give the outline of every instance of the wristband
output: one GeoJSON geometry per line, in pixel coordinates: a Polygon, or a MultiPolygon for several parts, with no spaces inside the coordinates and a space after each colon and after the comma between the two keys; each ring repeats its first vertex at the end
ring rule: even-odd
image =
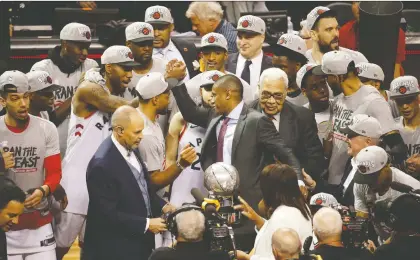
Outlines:
{"type": "Polygon", "coordinates": [[[184,167],[180,164],[179,160],[177,161],[176,162],[177,167],[181,169],[182,170],[183,170],[186,168],[184,167]]]}

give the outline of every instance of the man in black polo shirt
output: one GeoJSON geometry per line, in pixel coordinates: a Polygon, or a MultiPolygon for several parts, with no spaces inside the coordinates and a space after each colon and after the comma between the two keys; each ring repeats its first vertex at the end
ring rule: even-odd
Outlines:
{"type": "Polygon", "coordinates": [[[9,231],[12,226],[18,222],[18,217],[22,214],[24,207],[23,203],[26,197],[25,193],[11,181],[0,174],[0,260],[7,260],[7,250],[6,237],[5,232],[9,231]]]}

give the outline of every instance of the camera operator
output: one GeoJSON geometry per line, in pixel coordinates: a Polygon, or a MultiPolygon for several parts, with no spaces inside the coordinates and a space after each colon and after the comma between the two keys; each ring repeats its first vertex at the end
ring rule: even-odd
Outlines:
{"type": "MultiPolygon", "coordinates": [[[[355,184],[354,185],[355,208],[358,217],[368,218],[375,202],[399,197],[402,193],[391,188],[391,182],[398,182],[410,186],[414,189],[420,189],[420,182],[409,175],[393,167],[390,167],[390,157],[383,148],[376,146],[369,146],[360,151],[355,158],[356,166],[359,170],[355,173],[354,180],[355,184]]],[[[380,243],[389,238],[390,234],[389,230],[378,222],[374,220],[374,225],[376,232],[380,238],[380,243]]]]}
{"type": "Polygon", "coordinates": [[[418,249],[420,245],[420,201],[419,197],[408,194],[404,194],[393,201],[389,209],[388,224],[393,229],[393,234],[392,239],[389,244],[385,244],[379,247],[375,252],[374,259],[382,260],[407,259],[420,259],[420,250],[418,249]]]}
{"type": "Polygon", "coordinates": [[[343,224],[341,216],[339,212],[331,208],[327,207],[323,207],[317,211],[313,219],[313,227],[314,233],[317,239],[318,239],[318,243],[315,249],[311,253],[321,256],[323,260],[334,260],[338,259],[343,260],[370,259],[370,253],[368,252],[353,249],[345,248],[342,241],[342,234],[343,224]]]}
{"type": "Polygon", "coordinates": [[[0,260],[6,260],[7,256],[6,237],[5,232],[9,231],[12,225],[16,224],[18,221],[18,217],[22,214],[24,207],[23,203],[24,203],[26,196],[24,192],[10,180],[0,175],[0,260]]]}
{"type": "Polygon", "coordinates": [[[168,230],[170,230],[176,238],[176,242],[173,248],[165,247],[161,247],[157,249],[150,255],[149,260],[174,260],[197,259],[205,260],[216,259],[221,260],[230,259],[228,252],[210,252],[209,243],[203,239],[206,230],[205,217],[201,211],[197,209],[193,209],[189,210],[184,208],[183,207],[191,207],[191,205],[186,205],[174,212],[173,221],[175,221],[173,230],[171,230],[171,224],[168,222],[168,230]]]}

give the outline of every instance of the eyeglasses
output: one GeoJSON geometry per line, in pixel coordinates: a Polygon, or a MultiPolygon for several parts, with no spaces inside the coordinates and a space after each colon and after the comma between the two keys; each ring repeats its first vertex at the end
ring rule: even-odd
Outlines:
{"type": "Polygon", "coordinates": [[[279,102],[283,100],[284,96],[284,94],[282,93],[274,93],[262,92],[260,97],[261,101],[265,102],[269,100],[272,96],[273,97],[275,101],[279,102]]]}

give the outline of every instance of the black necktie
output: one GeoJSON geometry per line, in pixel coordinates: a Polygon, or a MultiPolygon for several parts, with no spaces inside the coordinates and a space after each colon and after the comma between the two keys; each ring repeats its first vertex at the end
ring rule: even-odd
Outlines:
{"type": "Polygon", "coordinates": [[[250,84],[250,66],[252,63],[252,61],[250,60],[246,60],[244,68],[241,75],[241,78],[249,84],[250,84]]]}

